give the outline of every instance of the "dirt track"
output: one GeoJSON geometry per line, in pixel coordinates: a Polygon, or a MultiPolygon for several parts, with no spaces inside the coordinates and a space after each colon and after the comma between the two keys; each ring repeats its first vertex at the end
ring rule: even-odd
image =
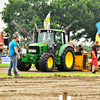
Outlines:
{"type": "Polygon", "coordinates": [[[100,100],[100,76],[88,76],[90,77],[84,76],[58,76],[54,75],[56,76],[33,77],[28,77],[16,78],[12,77],[4,78],[0,78],[0,100],[59,100],[59,95],[62,95],[63,92],[68,92],[68,95],[71,96],[72,99],[70,100],[100,100]]]}
{"type": "MultiPolygon", "coordinates": [[[[32,67],[32,69],[31,67],[29,71],[21,71],[17,70],[17,71],[19,74],[22,73],[55,73],[53,74],[58,73],[67,73],[65,72],[61,72],[57,70],[53,70],[52,72],[46,72],[36,71],[38,70],[34,67],[32,67]]],[[[4,67],[0,68],[0,73],[6,73],[7,75],[8,71],[8,68],[2,68],[4,67]]],[[[67,72],[70,73],[75,73],[73,72],[77,73],[75,72],[81,73],[85,73],[87,72],[77,71],[73,71],[71,72],[67,72]]],[[[12,72],[13,74],[13,70],[12,68],[12,72]]],[[[91,72],[90,71],[90,73],[91,73],[91,72]]],[[[98,72],[97,71],[97,73],[98,73],[98,72]]]]}

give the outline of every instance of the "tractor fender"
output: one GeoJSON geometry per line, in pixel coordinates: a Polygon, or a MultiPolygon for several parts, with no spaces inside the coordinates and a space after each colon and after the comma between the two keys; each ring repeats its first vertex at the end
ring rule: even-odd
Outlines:
{"type": "Polygon", "coordinates": [[[57,55],[61,57],[65,50],[65,49],[70,48],[74,51],[74,48],[69,44],[63,44],[60,49],[59,52],[60,53],[57,55]]]}

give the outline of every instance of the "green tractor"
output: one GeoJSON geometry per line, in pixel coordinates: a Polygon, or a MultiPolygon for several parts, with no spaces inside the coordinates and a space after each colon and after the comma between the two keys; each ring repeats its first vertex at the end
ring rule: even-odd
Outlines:
{"type": "Polygon", "coordinates": [[[19,71],[28,71],[31,67],[32,64],[35,64],[36,69],[41,71],[44,72],[51,72],[56,66],[59,71],[71,71],[73,69],[75,61],[75,56],[73,47],[69,44],[66,44],[66,38],[65,40],[66,35],[67,35],[65,31],[61,30],[53,29],[38,29],[36,33],[35,34],[36,39],[36,43],[33,43],[29,44],[28,48],[25,53],[26,54],[22,55],[20,60],[18,60],[18,62],[17,67],[19,71]]]}

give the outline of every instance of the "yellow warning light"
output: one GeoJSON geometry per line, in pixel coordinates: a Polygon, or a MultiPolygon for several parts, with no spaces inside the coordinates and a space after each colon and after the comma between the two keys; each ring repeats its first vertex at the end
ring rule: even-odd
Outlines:
{"type": "Polygon", "coordinates": [[[53,45],[56,46],[57,46],[57,44],[53,45]]]}
{"type": "Polygon", "coordinates": [[[63,29],[64,27],[65,26],[60,27],[63,29]]]}

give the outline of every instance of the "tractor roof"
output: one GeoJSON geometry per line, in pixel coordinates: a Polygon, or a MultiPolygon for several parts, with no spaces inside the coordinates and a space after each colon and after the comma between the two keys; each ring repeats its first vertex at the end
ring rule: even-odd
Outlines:
{"type": "Polygon", "coordinates": [[[45,30],[43,31],[48,30],[61,32],[66,32],[64,30],[56,29],[37,29],[40,30],[45,30]]]}

